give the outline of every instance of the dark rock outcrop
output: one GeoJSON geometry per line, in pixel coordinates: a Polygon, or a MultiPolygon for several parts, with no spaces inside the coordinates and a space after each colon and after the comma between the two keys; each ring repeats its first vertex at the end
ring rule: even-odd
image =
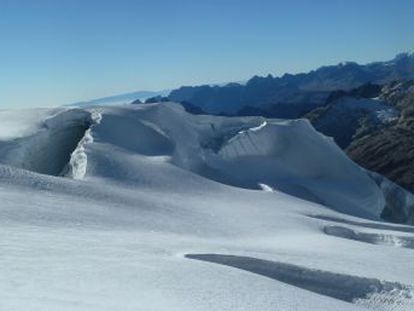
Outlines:
{"type": "Polygon", "coordinates": [[[367,84],[349,91],[336,91],[331,93],[325,105],[314,110],[304,116],[309,119],[317,130],[328,136],[333,137],[337,144],[343,148],[353,160],[366,169],[376,172],[386,177],[409,191],[414,192],[414,80],[397,81],[381,86],[373,84],[367,84]]]}
{"type": "Polygon", "coordinates": [[[332,92],[329,96],[324,106],[319,107],[302,116],[309,119],[315,128],[326,135],[334,138],[336,142],[341,148],[345,148],[357,137],[359,137],[385,126],[394,120],[398,115],[398,110],[386,101],[378,98],[381,93],[382,86],[374,84],[368,83],[349,91],[345,91],[341,90],[332,92]]]}
{"type": "Polygon", "coordinates": [[[373,131],[352,141],[352,142],[346,150],[351,158],[363,167],[381,174],[414,193],[414,81],[407,82],[393,83],[384,87],[382,97],[396,107],[400,112],[400,116],[396,122],[377,131],[373,131]]]}

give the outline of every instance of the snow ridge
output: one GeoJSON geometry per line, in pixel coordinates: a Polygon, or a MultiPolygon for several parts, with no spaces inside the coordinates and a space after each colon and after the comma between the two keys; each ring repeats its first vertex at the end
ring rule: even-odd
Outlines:
{"type": "Polygon", "coordinates": [[[370,177],[345,156],[336,144],[330,139],[316,132],[307,120],[269,120],[245,130],[244,129],[225,141],[214,157],[207,157],[207,163],[216,170],[220,171],[233,181],[233,185],[255,189],[264,188],[260,185],[265,184],[272,189],[288,193],[300,198],[329,206],[340,211],[346,211],[361,216],[373,218],[379,218],[385,205],[385,201],[380,190],[370,177]],[[356,179],[365,186],[361,187],[354,186],[356,179]]]}

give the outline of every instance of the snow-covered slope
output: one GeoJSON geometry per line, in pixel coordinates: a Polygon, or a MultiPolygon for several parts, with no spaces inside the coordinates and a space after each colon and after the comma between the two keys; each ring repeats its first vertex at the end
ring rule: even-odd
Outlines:
{"type": "Polygon", "coordinates": [[[380,222],[380,215],[386,204],[382,190],[368,174],[348,159],[332,141],[316,132],[307,121],[266,120],[259,117],[233,118],[188,115],[178,104],[160,104],[97,108],[82,110],[63,109],[4,112],[0,117],[0,234],[0,310],[365,310],[413,310],[414,227],[380,222]],[[21,114],[23,125],[18,122],[21,114]]]}

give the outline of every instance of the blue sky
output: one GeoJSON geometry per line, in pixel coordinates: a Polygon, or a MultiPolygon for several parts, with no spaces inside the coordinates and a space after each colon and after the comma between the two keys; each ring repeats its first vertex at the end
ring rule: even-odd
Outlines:
{"type": "Polygon", "coordinates": [[[156,90],[196,84],[245,80],[254,75],[293,73],[311,70],[319,66],[351,60],[363,63],[372,61],[389,59],[399,52],[413,50],[414,0],[253,0],[249,1],[220,0],[191,1],[183,0],[70,0],[66,1],[48,0],[0,0],[0,107],[59,105],[109,95],[139,90],[156,90]]]}

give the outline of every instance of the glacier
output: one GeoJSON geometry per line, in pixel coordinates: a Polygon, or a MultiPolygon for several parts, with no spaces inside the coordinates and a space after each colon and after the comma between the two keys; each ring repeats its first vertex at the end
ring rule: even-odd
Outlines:
{"type": "Polygon", "coordinates": [[[374,310],[413,310],[414,265],[412,261],[414,243],[413,211],[411,195],[382,177],[366,171],[351,161],[331,139],[320,134],[306,120],[281,120],[258,117],[226,117],[188,114],[178,103],[151,104],[78,108],[64,108],[0,111],[0,310],[374,310]],[[390,209],[398,216],[399,225],[384,221],[384,211],[391,216],[390,209]]]}

